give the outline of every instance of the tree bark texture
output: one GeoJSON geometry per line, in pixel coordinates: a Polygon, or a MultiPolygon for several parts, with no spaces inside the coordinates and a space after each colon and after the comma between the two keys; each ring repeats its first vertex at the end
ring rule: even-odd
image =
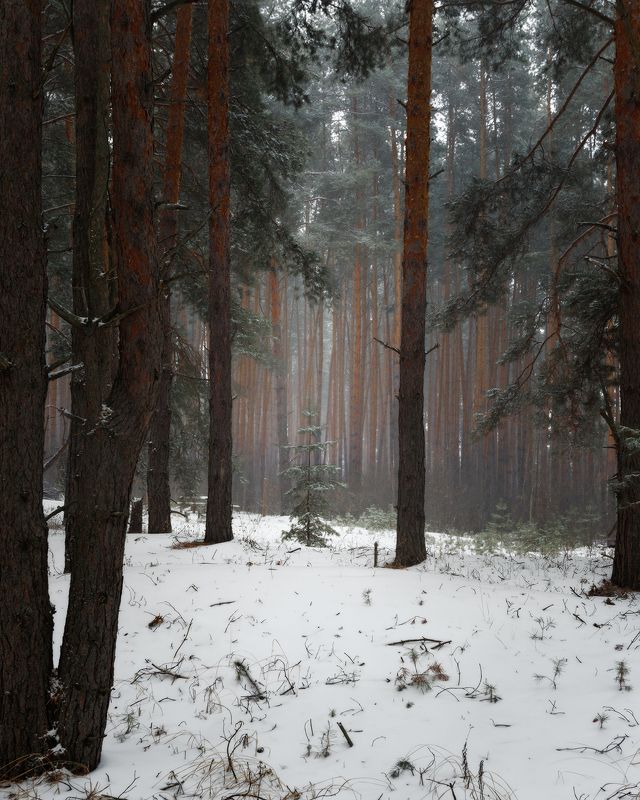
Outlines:
{"type": "Polygon", "coordinates": [[[111,268],[107,236],[108,190],[110,167],[109,126],[110,100],[110,0],[75,0],[73,7],[73,19],[75,67],[76,200],[73,224],[73,269],[72,274],[73,312],[86,323],[72,326],[72,363],[83,367],[71,374],[71,409],[65,501],[66,511],[65,573],[71,571],[73,559],[73,542],[71,534],[77,527],[74,517],[79,507],[79,494],[84,488],[80,464],[87,437],[98,419],[110,389],[116,360],[114,326],[98,325],[98,320],[108,314],[115,302],[116,289],[115,276],[111,268]]]}
{"type": "Polygon", "coordinates": [[[111,193],[113,214],[113,255],[118,278],[119,334],[119,363],[113,385],[99,419],[86,437],[79,465],[83,484],[74,518],[74,567],[71,576],[68,610],[58,674],[62,685],[58,729],[68,760],[92,770],[99,763],[112,685],[123,570],[123,558],[131,486],[139,453],[145,438],[155,400],[161,364],[161,322],[158,304],[159,274],[153,216],[153,151],[152,118],[153,106],[150,47],[149,3],[136,0],[114,0],[112,8],[112,72],[113,176],[111,193]]]}
{"type": "MultiPolygon", "coordinates": [[[[353,333],[351,343],[351,361],[350,366],[348,467],[347,476],[350,491],[358,498],[362,487],[363,453],[363,399],[364,393],[363,364],[363,305],[364,301],[363,282],[363,245],[360,240],[365,230],[364,211],[364,199],[362,187],[358,184],[355,194],[355,235],[352,301],[352,311],[353,333]]],[[[361,168],[362,160],[357,117],[358,111],[357,99],[354,94],[351,101],[351,108],[353,132],[353,155],[356,171],[361,168]]]]}
{"type": "Polygon", "coordinates": [[[617,534],[612,580],[617,585],[636,590],[640,589],[640,450],[630,442],[640,429],[640,122],[640,2],[636,0],[617,0],[616,53],[614,72],[616,105],[616,155],[618,222],[618,259],[621,282],[619,313],[620,341],[620,442],[618,456],[618,478],[620,486],[618,493],[617,534]]]}
{"type": "Polygon", "coordinates": [[[269,273],[270,300],[272,333],[273,338],[272,353],[274,361],[276,404],[276,423],[278,455],[277,459],[279,498],[279,514],[285,513],[288,484],[287,480],[283,473],[286,468],[288,459],[287,405],[286,386],[286,371],[285,354],[283,344],[283,333],[281,321],[281,301],[278,277],[274,266],[269,273]]]}
{"type": "Polygon", "coordinates": [[[210,220],[209,226],[210,246],[209,277],[209,400],[210,424],[208,494],[205,543],[217,543],[232,540],[232,436],[231,341],[231,292],[229,248],[230,194],[229,127],[229,0],[209,0],[208,81],[208,140],[210,220]]]}
{"type": "Polygon", "coordinates": [[[45,356],[46,261],[41,198],[41,136],[42,114],[41,31],[42,3],[38,0],[5,0],[0,5],[0,243],[0,697],[0,779],[26,771],[31,755],[43,751],[47,724],[47,701],[52,662],[52,615],[48,595],[47,558],[47,532],[42,509],[42,489],[44,446],[44,409],[46,390],[45,356]]]}
{"type": "Polygon", "coordinates": [[[423,561],[426,556],[425,533],[425,453],[424,398],[425,338],[427,270],[429,177],[432,26],[432,0],[413,0],[410,12],[407,117],[406,173],[402,291],[399,397],[399,447],[396,566],[409,566],[423,561]]]}
{"type": "MultiPolygon", "coordinates": [[[[162,371],[157,402],[150,428],[148,455],[147,489],[148,499],[148,531],[154,533],[171,531],[171,493],[169,464],[170,458],[171,392],[173,378],[173,351],[171,317],[171,299],[170,284],[167,280],[164,286],[161,302],[163,333],[162,371]]],[[[177,10],[176,31],[166,139],[166,159],[164,175],[164,199],[167,204],[177,204],[180,196],[186,93],[189,63],[193,5],[188,3],[177,10]]],[[[163,208],[159,223],[159,248],[164,253],[163,280],[171,277],[171,265],[174,260],[178,229],[176,208],[163,208]]]]}

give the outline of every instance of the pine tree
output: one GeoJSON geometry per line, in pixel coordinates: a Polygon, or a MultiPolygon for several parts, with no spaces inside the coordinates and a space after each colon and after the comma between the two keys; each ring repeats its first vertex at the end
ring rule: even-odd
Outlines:
{"type": "Polygon", "coordinates": [[[46,303],[46,260],[41,198],[42,67],[41,60],[43,3],[8,0],[0,5],[0,234],[0,482],[0,597],[0,780],[29,770],[31,757],[46,748],[47,699],[52,661],[52,615],[48,594],[47,561],[47,533],[42,508],[43,420],[46,385],[44,324],[46,303]]]}
{"type": "Polygon", "coordinates": [[[640,315],[640,273],[638,243],[640,227],[640,191],[638,187],[638,176],[640,168],[640,53],[638,47],[640,40],[640,3],[636,0],[619,0],[616,24],[616,55],[614,71],[616,98],[616,150],[618,223],[618,267],[620,278],[619,321],[620,394],[621,398],[620,425],[618,431],[618,508],[616,550],[612,578],[615,584],[636,590],[640,589],[640,331],[638,323],[640,315]]]}
{"type": "Polygon", "coordinates": [[[147,486],[149,523],[148,528],[150,532],[171,532],[170,442],[174,351],[171,318],[171,268],[178,237],[178,223],[175,205],[179,203],[182,172],[182,157],[186,108],[186,96],[192,26],[193,5],[187,4],[178,8],[176,15],[176,29],[165,146],[166,152],[163,180],[163,191],[165,207],[161,210],[158,233],[160,249],[164,256],[163,272],[162,277],[164,281],[162,302],[163,328],[162,372],[157,402],[149,432],[147,486]]]}
{"type": "MultiPolygon", "coordinates": [[[[114,324],[99,324],[113,312],[117,299],[114,259],[109,251],[108,232],[110,163],[109,120],[111,55],[109,18],[111,5],[109,0],[80,0],[73,5],[75,76],[76,199],[73,226],[72,315],[64,314],[71,325],[72,364],[79,366],[72,374],[69,449],[65,493],[65,520],[67,536],[65,546],[65,572],[72,571],[74,536],[79,523],[76,518],[81,504],[81,493],[87,490],[81,465],[87,439],[100,416],[102,407],[107,401],[117,363],[117,341],[114,324]]],[[[65,314],[60,307],[56,306],[59,313],[65,314]]]]}
{"type": "MultiPolygon", "coordinates": [[[[321,440],[322,428],[316,424],[298,429],[298,435],[305,440],[302,444],[292,445],[287,448],[296,462],[284,471],[283,475],[295,485],[286,493],[291,499],[292,508],[290,517],[292,524],[289,530],[283,533],[283,540],[293,539],[309,546],[327,546],[326,536],[336,535],[336,531],[323,519],[322,514],[328,510],[328,494],[343,485],[337,480],[341,470],[334,464],[323,463],[327,450],[335,443],[321,440]]],[[[305,410],[303,414],[311,420],[316,414],[305,410]]]]}
{"type": "Polygon", "coordinates": [[[398,514],[395,564],[408,567],[421,562],[426,558],[425,529],[425,439],[424,416],[425,323],[426,311],[431,95],[431,77],[433,8],[431,0],[413,1],[410,12],[407,117],[407,149],[404,242],[402,276],[402,303],[398,418],[399,426],[398,514]]]}
{"type": "Polygon", "coordinates": [[[74,563],[71,575],[68,610],[60,656],[59,677],[62,686],[58,730],[69,760],[92,769],[99,763],[106,725],[115,658],[128,510],[134,473],[154,405],[161,365],[161,319],[158,305],[159,273],[155,243],[153,196],[153,162],[151,53],[149,17],[150,1],[114,0],[111,18],[113,160],[111,196],[113,219],[114,259],[118,277],[118,296],[121,312],[118,319],[119,361],[112,388],[90,437],[86,437],[79,465],[82,479],[72,533],[74,563]]]}
{"type": "Polygon", "coordinates": [[[207,85],[208,89],[208,143],[210,216],[209,221],[209,403],[210,415],[208,493],[206,527],[204,540],[207,545],[232,540],[232,430],[231,343],[231,278],[229,244],[230,198],[229,115],[229,0],[212,0],[209,4],[208,57],[207,85]]]}

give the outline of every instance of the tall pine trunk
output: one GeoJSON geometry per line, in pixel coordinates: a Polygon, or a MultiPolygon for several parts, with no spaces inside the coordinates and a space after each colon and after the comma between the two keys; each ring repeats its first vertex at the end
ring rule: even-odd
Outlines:
{"type": "Polygon", "coordinates": [[[192,20],[192,5],[188,4],[179,8],[177,12],[175,44],[166,137],[166,159],[164,177],[164,200],[168,207],[162,209],[159,225],[159,246],[165,257],[162,276],[165,280],[162,299],[163,333],[162,371],[157,402],[151,424],[149,438],[147,483],[148,505],[148,532],[171,532],[171,495],[169,465],[170,458],[171,392],[173,378],[173,356],[171,314],[170,267],[177,241],[178,226],[176,209],[171,207],[179,202],[180,191],[186,93],[188,73],[192,20]]]}
{"type": "Polygon", "coordinates": [[[83,481],[73,519],[74,565],[71,576],[69,602],[58,675],[62,685],[58,729],[68,760],[92,769],[99,764],[112,684],[123,573],[123,559],[131,486],[139,453],[145,438],[155,400],[161,365],[161,322],[158,303],[159,280],[153,217],[153,179],[152,92],[149,11],[149,2],[114,0],[112,8],[112,70],[113,176],[111,194],[113,213],[113,254],[118,275],[119,333],[119,365],[108,399],[85,442],[78,464],[83,481]]]}
{"type": "Polygon", "coordinates": [[[73,533],[79,524],[76,519],[85,485],[81,465],[85,445],[110,391],[116,359],[114,330],[112,326],[96,324],[98,319],[107,315],[115,303],[115,281],[111,266],[107,236],[108,190],[110,167],[109,126],[110,98],[110,0],[76,0],[73,5],[75,74],[76,199],[73,226],[73,269],[72,273],[73,311],[77,318],[87,320],[81,325],[77,319],[71,327],[73,364],[82,367],[72,373],[69,447],[65,493],[65,572],[70,572],[73,564],[73,533]]]}
{"type": "Polygon", "coordinates": [[[0,779],[26,771],[25,758],[42,750],[48,725],[46,704],[52,663],[52,615],[48,595],[47,560],[47,532],[42,509],[42,490],[44,443],[44,408],[46,392],[45,350],[46,260],[42,220],[41,186],[42,76],[41,68],[42,4],[39,0],[5,0],[0,6],[0,233],[0,553],[0,779]]]}
{"type": "MultiPolygon", "coordinates": [[[[347,482],[357,505],[361,502],[360,494],[362,486],[363,454],[363,402],[364,396],[363,373],[363,314],[364,296],[363,292],[364,248],[361,239],[365,228],[363,191],[360,183],[362,179],[358,177],[358,183],[355,194],[355,237],[352,300],[353,335],[351,341],[349,408],[349,433],[347,482]]],[[[351,100],[351,108],[353,135],[353,155],[356,172],[361,169],[362,163],[357,100],[354,94],[351,100]]]]}
{"type": "Polygon", "coordinates": [[[615,79],[616,113],[616,152],[618,223],[618,257],[621,282],[619,313],[620,339],[620,440],[618,456],[618,479],[620,483],[618,494],[617,535],[612,580],[615,584],[636,590],[640,589],[640,452],[636,443],[640,427],[640,274],[640,126],[640,4],[637,0],[617,0],[615,79]]]}
{"type": "Polygon", "coordinates": [[[232,540],[232,451],[231,330],[231,288],[229,250],[230,192],[229,137],[229,0],[209,0],[208,25],[208,137],[210,221],[209,225],[210,247],[209,274],[209,400],[210,422],[208,494],[205,541],[209,544],[232,540]]]}
{"type": "Polygon", "coordinates": [[[287,465],[287,449],[288,442],[287,421],[286,366],[281,319],[281,303],[279,281],[274,265],[269,273],[270,301],[272,333],[272,353],[274,361],[276,404],[277,459],[278,480],[279,514],[284,514],[286,504],[287,480],[283,473],[287,465]]]}
{"type": "Polygon", "coordinates": [[[398,418],[399,424],[399,447],[396,564],[400,566],[409,566],[423,561],[426,556],[425,533],[425,462],[424,387],[429,185],[432,30],[432,0],[412,0],[409,22],[409,56],[407,110],[406,179],[402,284],[402,303],[398,418]]]}

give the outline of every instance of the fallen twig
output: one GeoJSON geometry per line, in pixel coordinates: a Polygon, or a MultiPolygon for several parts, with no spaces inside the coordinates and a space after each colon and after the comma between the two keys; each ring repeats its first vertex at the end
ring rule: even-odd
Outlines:
{"type": "Polygon", "coordinates": [[[590,746],[569,747],[561,748],[556,748],[557,751],[576,751],[582,753],[589,751],[599,754],[605,754],[616,750],[621,751],[621,746],[628,737],[628,735],[621,735],[616,737],[605,747],[600,749],[590,746]]]}
{"type": "Polygon", "coordinates": [[[174,658],[178,656],[177,655],[180,650],[186,641],[189,635],[193,620],[190,620],[190,621],[188,625],[184,636],[180,644],[174,653],[174,658]]]}
{"type": "Polygon", "coordinates": [[[439,649],[445,645],[451,644],[451,640],[443,640],[435,639],[427,637],[418,637],[420,638],[415,638],[400,640],[388,643],[387,642],[387,646],[394,646],[403,645],[411,643],[419,643],[426,642],[435,643],[435,646],[430,649],[439,649]]]}

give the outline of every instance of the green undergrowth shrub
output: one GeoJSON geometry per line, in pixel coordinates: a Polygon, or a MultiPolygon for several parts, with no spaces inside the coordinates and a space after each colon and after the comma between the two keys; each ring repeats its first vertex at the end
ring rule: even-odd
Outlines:
{"type": "Polygon", "coordinates": [[[349,513],[334,518],[334,523],[346,527],[357,527],[372,531],[391,530],[396,530],[396,512],[393,506],[389,505],[386,509],[374,506],[371,506],[367,508],[357,516],[349,513]]]}
{"type": "Polygon", "coordinates": [[[590,547],[605,540],[609,526],[600,516],[590,509],[583,510],[569,509],[566,513],[555,518],[541,523],[530,521],[513,521],[505,504],[499,502],[484,530],[470,538],[474,550],[481,553],[495,552],[502,550],[521,554],[532,552],[550,555],[582,547],[590,547]]]}

